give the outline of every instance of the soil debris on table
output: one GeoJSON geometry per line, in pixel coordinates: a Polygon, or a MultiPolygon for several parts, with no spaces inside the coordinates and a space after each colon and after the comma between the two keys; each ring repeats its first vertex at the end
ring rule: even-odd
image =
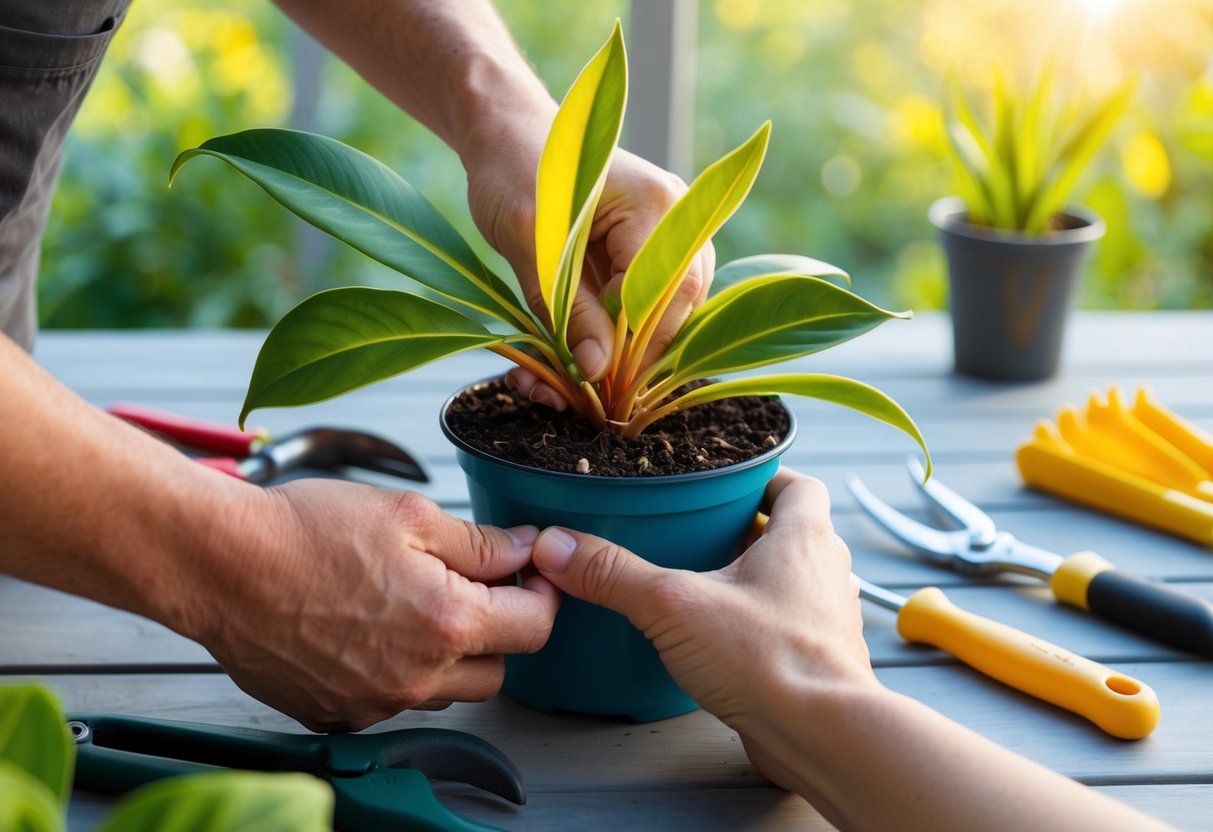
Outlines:
{"type": "Polygon", "coordinates": [[[635,439],[625,439],[612,431],[599,431],[573,410],[558,412],[525,399],[498,380],[474,389],[454,400],[446,418],[451,430],[474,448],[515,463],[554,471],[616,477],[669,475],[709,470],[753,458],[778,444],[790,429],[787,414],[777,400],[763,397],[737,397],[686,409],[659,421],[635,439]]]}

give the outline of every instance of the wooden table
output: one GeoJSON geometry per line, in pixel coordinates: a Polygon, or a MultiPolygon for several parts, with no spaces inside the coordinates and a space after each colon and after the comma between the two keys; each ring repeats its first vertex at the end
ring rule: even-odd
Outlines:
{"type": "MultiPolygon", "coordinates": [[[[905,511],[921,509],[901,462],[913,445],[899,433],[846,411],[812,402],[793,401],[801,434],[784,462],[825,479],[834,497],[834,521],[853,551],[857,573],[897,591],[938,584],[960,605],[1035,633],[1143,679],[1157,690],[1164,711],[1158,731],[1142,742],[1115,741],[1079,718],[994,683],[936,651],[903,644],[895,634],[893,613],[866,605],[865,632],[880,680],[1022,754],[1187,829],[1213,829],[1213,666],[1053,603],[1042,587],[1017,578],[974,582],[916,561],[859,513],[843,486],[844,475],[856,471],[874,491],[905,511]]],[[[950,336],[945,315],[922,315],[910,323],[893,322],[854,343],[797,364],[805,370],[845,373],[875,384],[897,398],[917,419],[933,449],[940,478],[988,510],[1000,526],[1029,542],[1064,554],[1092,548],[1127,570],[1181,584],[1191,592],[1213,599],[1213,550],[1024,490],[1012,463],[1012,451],[1038,420],[1098,389],[1149,383],[1163,402],[1207,429],[1213,429],[1213,312],[1155,314],[1081,314],[1071,322],[1064,373],[1049,382],[1008,386],[960,378],[950,372],[950,336]]],[[[767,784],[751,770],[736,735],[702,712],[643,726],[602,718],[540,715],[500,697],[486,704],[455,706],[442,713],[404,713],[382,727],[443,726],[469,730],[500,746],[521,767],[530,787],[530,802],[521,809],[449,786],[440,787],[448,804],[470,817],[510,829],[783,829],[829,828],[808,804],[767,784]]],[[[200,647],[144,619],[0,577],[0,671],[9,679],[39,677],[57,689],[69,708],[288,730],[299,726],[239,692],[200,647]]],[[[41,338],[36,356],[60,379],[97,405],[132,401],[206,418],[233,420],[261,337],[258,333],[192,332],[49,332],[41,338]]],[[[398,440],[423,455],[434,480],[422,490],[453,513],[468,517],[466,485],[436,422],[440,404],[459,384],[494,373],[503,365],[488,354],[460,356],[330,403],[300,409],[258,412],[254,420],[276,430],[324,422],[356,426],[398,440]]],[[[109,800],[77,794],[71,813],[72,829],[92,828],[109,800]]]]}

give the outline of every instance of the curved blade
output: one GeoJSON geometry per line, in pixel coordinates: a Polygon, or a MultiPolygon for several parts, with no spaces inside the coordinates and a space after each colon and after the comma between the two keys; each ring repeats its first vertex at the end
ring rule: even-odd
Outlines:
{"type": "Polygon", "coordinates": [[[418,459],[403,448],[385,439],[365,432],[328,428],[312,428],[285,436],[265,446],[247,462],[260,458],[270,463],[264,476],[256,479],[249,475],[249,481],[263,482],[300,467],[330,470],[342,467],[353,467],[419,482],[428,482],[429,478],[418,459]]]}
{"type": "Polygon", "coordinates": [[[997,535],[997,529],[992,519],[976,506],[946,486],[936,478],[924,481],[926,475],[922,465],[916,457],[911,456],[906,459],[906,467],[920,492],[931,505],[935,512],[954,527],[964,529],[972,546],[978,548],[988,547],[994,543],[997,535]]]}
{"type": "Polygon", "coordinates": [[[856,500],[869,516],[885,529],[919,554],[933,561],[948,564],[958,552],[967,547],[967,532],[947,532],[926,526],[905,516],[882,501],[869,491],[856,475],[848,475],[847,486],[856,500]]]}
{"type": "Polygon", "coordinates": [[[520,772],[510,759],[496,747],[475,735],[449,729],[431,728],[416,728],[400,731],[399,740],[385,747],[380,754],[380,765],[395,769],[410,768],[420,771],[430,778],[444,779],[467,784],[482,789],[519,805],[525,804],[527,797],[526,787],[520,772]]]}

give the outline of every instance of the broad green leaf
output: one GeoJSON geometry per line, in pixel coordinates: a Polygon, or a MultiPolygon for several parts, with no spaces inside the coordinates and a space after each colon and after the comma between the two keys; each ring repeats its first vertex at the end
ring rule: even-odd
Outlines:
{"type": "Polygon", "coordinates": [[[819,278],[791,275],[779,275],[752,279],[724,291],[701,306],[688,322],[689,334],[673,348],[672,383],[732,373],[811,354],[849,340],[890,319],[911,317],[909,313],[896,313],[879,308],[851,292],[819,278]]]}
{"type": "Polygon", "coordinates": [[[604,185],[610,160],[619,138],[627,92],[627,68],[620,24],[618,20],[609,39],[582,71],[562,102],[547,138],[537,173],[536,230],[536,267],[540,288],[551,316],[558,343],[563,344],[573,300],[581,274],[584,254],[596,207],[604,185]]]}
{"type": "Polygon", "coordinates": [[[0,760],[0,830],[7,832],[59,832],[65,828],[62,807],[56,805],[55,797],[44,783],[9,761],[0,760]]]}
{"type": "Polygon", "coordinates": [[[312,224],[380,262],[403,273],[443,295],[501,320],[520,323],[528,318],[513,289],[484,265],[450,223],[405,180],[381,162],[336,140],[304,132],[279,129],[256,129],[211,139],[180,154],[173,164],[169,182],[189,159],[204,155],[218,158],[258,184],[278,202],[312,224]]]}
{"type": "Polygon", "coordinates": [[[837,267],[819,260],[798,255],[778,254],[760,254],[734,260],[717,269],[713,277],[710,295],[715,296],[725,289],[743,281],[756,277],[780,274],[789,275],[801,275],[819,277],[839,277],[849,285],[850,277],[848,273],[837,267]]]}
{"type": "Polygon", "coordinates": [[[310,775],[299,773],[261,773],[242,771],[221,771],[212,773],[165,779],[140,788],[123,801],[98,832],[328,832],[331,828],[334,797],[330,785],[310,775]]]}
{"type": "Polygon", "coordinates": [[[1050,218],[1063,208],[1079,178],[1095,154],[1104,143],[1127,106],[1134,89],[1133,85],[1126,85],[1107,97],[1073,133],[1059,153],[1053,176],[1039,187],[1033,199],[1024,229],[1032,233],[1044,230],[1050,218]]]}
{"type": "Polygon", "coordinates": [[[56,697],[45,687],[38,685],[15,685],[0,687],[0,761],[8,761],[43,783],[62,806],[66,804],[69,798],[75,755],[75,745],[68,729],[65,715],[56,697]]]}
{"type": "Polygon", "coordinates": [[[769,140],[771,125],[767,121],[742,145],[704,170],[693,182],[685,195],[675,203],[654,229],[631,263],[622,282],[621,301],[629,326],[637,335],[633,344],[639,356],[696,255],[745,199],[760,169],[769,140]]]}
{"type": "Polygon", "coordinates": [[[431,361],[471,349],[505,343],[509,338],[494,334],[462,314],[434,302],[401,292],[360,287],[330,289],[307,298],[284,316],[271,330],[258,356],[240,416],[241,425],[252,410],[263,407],[300,405],[318,402],[413,369],[431,361]]]}
{"type": "Polygon", "coordinates": [[[931,473],[932,463],[925,441],[913,420],[895,401],[877,389],[857,381],[843,377],[823,374],[780,374],[722,381],[703,386],[681,396],[672,403],[675,408],[682,409],[716,400],[738,396],[790,394],[823,400],[850,408],[901,430],[916,441],[925,454],[927,475],[931,473]]]}

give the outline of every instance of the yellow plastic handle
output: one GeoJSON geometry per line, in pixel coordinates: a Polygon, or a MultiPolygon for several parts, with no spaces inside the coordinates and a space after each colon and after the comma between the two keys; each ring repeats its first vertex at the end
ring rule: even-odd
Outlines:
{"type": "Polygon", "coordinates": [[[912,594],[896,619],[900,635],[908,641],[928,644],[942,649],[982,673],[1029,694],[1083,716],[1114,737],[1139,740],[1152,732],[1158,723],[1160,708],[1155,691],[1140,681],[1013,628],[966,611],[954,605],[938,588],[928,587],[912,594]]]}

